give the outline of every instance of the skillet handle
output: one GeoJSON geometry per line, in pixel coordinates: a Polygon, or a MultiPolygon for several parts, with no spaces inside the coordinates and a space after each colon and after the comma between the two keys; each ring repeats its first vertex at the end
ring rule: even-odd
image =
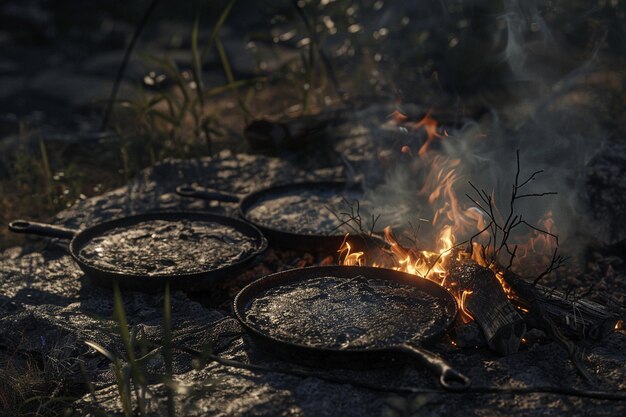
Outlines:
{"type": "Polygon", "coordinates": [[[240,198],[238,196],[231,194],[214,191],[209,189],[192,185],[182,185],[175,188],[178,195],[186,197],[200,198],[201,199],[225,202],[238,203],[240,202],[240,198]]]}
{"type": "Polygon", "coordinates": [[[427,350],[415,343],[407,342],[396,347],[395,350],[405,353],[418,360],[423,365],[433,374],[439,377],[439,383],[445,390],[458,392],[465,391],[471,387],[471,381],[469,378],[453,368],[439,356],[427,350]]]}
{"type": "Polygon", "coordinates": [[[23,220],[16,220],[11,222],[8,227],[11,232],[24,234],[28,234],[66,239],[72,239],[78,231],[60,226],[23,220]]]}

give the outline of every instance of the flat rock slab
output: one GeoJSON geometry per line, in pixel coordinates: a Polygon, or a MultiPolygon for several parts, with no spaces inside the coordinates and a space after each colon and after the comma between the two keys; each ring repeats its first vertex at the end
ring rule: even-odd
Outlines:
{"type": "MultiPolygon", "coordinates": [[[[328,370],[297,367],[272,356],[254,344],[227,310],[211,304],[206,298],[176,292],[172,296],[173,345],[202,350],[209,346],[222,358],[269,367],[275,371],[248,370],[216,363],[199,363],[182,351],[174,349],[175,401],[178,416],[364,416],[393,415],[393,407],[419,408],[418,414],[426,416],[455,415],[525,416],[530,415],[579,415],[620,416],[626,414],[626,403],[595,400],[540,393],[519,395],[507,394],[392,394],[405,386],[415,390],[436,388],[436,381],[418,366],[402,365],[366,370],[328,370]],[[300,372],[299,377],[289,373],[295,369],[300,372]],[[365,388],[369,383],[379,389],[365,388]]],[[[65,241],[52,239],[44,246],[29,245],[5,251],[0,259],[0,346],[4,352],[17,352],[67,363],[64,381],[84,386],[85,377],[75,362],[83,359],[89,379],[94,382],[95,398],[86,392],[75,404],[80,415],[89,415],[98,407],[110,415],[123,415],[113,372],[109,360],[85,346],[84,341],[95,341],[113,351],[124,352],[113,319],[113,294],[110,290],[93,286],[69,257],[65,241]]],[[[225,152],[211,159],[182,161],[168,160],[147,170],[126,186],[103,195],[82,201],[57,216],[56,223],[79,229],[112,218],[154,210],[205,210],[234,215],[236,205],[180,198],[173,192],[178,184],[190,182],[242,195],[259,188],[284,182],[343,178],[343,169],[331,168],[305,171],[281,159],[261,156],[235,155],[225,152]]],[[[598,383],[590,388],[577,376],[563,349],[554,343],[529,345],[517,354],[499,358],[489,351],[477,349],[454,349],[447,339],[432,348],[473,380],[475,386],[506,387],[562,386],[606,390],[626,389],[626,334],[617,331],[600,345],[588,346],[586,364],[598,383]]],[[[138,344],[150,349],[160,345],[163,337],[163,295],[127,292],[123,294],[124,311],[137,336],[138,344]]],[[[164,360],[159,350],[147,363],[147,382],[154,396],[148,407],[150,415],[166,415],[166,389],[162,382],[164,360]]]]}

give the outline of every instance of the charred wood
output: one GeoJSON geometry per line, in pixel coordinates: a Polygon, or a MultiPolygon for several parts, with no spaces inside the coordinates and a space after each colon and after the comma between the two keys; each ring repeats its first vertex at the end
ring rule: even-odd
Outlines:
{"type": "MultiPolygon", "coordinates": [[[[564,335],[560,328],[551,317],[548,313],[547,309],[548,303],[542,302],[534,296],[534,290],[522,284],[526,281],[509,273],[508,278],[505,273],[505,281],[510,285],[509,281],[516,283],[518,288],[521,292],[515,296],[527,300],[528,319],[532,320],[532,325],[545,331],[549,336],[563,347],[568,353],[570,359],[577,370],[588,382],[593,382],[593,379],[586,369],[584,365],[583,355],[581,347],[564,335]]],[[[513,291],[517,290],[512,285],[513,291]]],[[[533,286],[533,284],[528,283],[529,286],[533,286]]]]}
{"type": "Polygon", "coordinates": [[[549,330],[542,327],[546,324],[537,320],[534,314],[529,314],[541,307],[541,313],[547,317],[558,327],[565,336],[595,340],[601,340],[614,331],[619,320],[619,316],[604,306],[589,300],[581,299],[557,290],[553,290],[540,285],[535,285],[510,271],[506,270],[503,274],[504,281],[513,289],[512,303],[524,310],[529,311],[527,321],[531,327],[539,328],[545,331],[549,330]]]}
{"type": "Polygon", "coordinates": [[[526,324],[516,309],[509,301],[500,283],[492,271],[479,265],[472,261],[455,261],[449,266],[446,278],[446,287],[464,299],[462,307],[465,312],[470,314],[481,329],[488,346],[503,356],[517,352],[522,338],[526,331],[526,324]],[[466,297],[461,296],[465,293],[466,297]]]}

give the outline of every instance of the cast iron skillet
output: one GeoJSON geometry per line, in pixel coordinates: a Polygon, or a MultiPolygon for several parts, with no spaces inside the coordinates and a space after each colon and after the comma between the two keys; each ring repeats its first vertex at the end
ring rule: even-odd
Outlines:
{"type": "Polygon", "coordinates": [[[111,287],[115,281],[122,288],[145,291],[153,291],[162,288],[167,281],[174,289],[181,289],[189,292],[206,290],[228,278],[245,267],[256,256],[264,251],[267,247],[267,242],[259,230],[246,222],[231,218],[214,214],[193,212],[155,212],[126,217],[101,223],[83,230],[78,231],[59,226],[39,223],[22,220],[17,220],[10,223],[9,228],[12,232],[37,235],[67,239],[71,239],[69,246],[70,254],[85,274],[91,278],[94,283],[102,286],[111,287]],[[94,262],[79,255],[80,250],[90,241],[116,228],[122,227],[127,228],[142,222],[152,220],[161,220],[173,222],[179,222],[184,220],[213,222],[225,226],[231,227],[253,240],[255,249],[236,262],[222,267],[189,273],[163,274],[148,276],[143,274],[105,269],[99,266],[94,262]]]}
{"type": "MultiPolygon", "coordinates": [[[[251,219],[250,212],[259,202],[296,194],[300,191],[305,192],[321,188],[340,195],[348,190],[362,190],[354,185],[350,186],[347,182],[335,181],[323,181],[319,182],[303,182],[280,185],[262,189],[249,194],[241,199],[237,195],[214,191],[204,188],[191,185],[178,186],[176,190],[179,195],[184,196],[224,202],[239,203],[239,216],[259,228],[272,244],[281,248],[307,250],[305,251],[328,250],[336,251],[341,245],[345,237],[345,232],[338,231],[332,235],[297,233],[292,231],[276,229],[251,219]]],[[[354,249],[364,250],[373,245],[380,247],[385,245],[383,240],[374,236],[355,235],[350,236],[350,241],[354,249]]]]}
{"type": "MultiPolygon", "coordinates": [[[[414,275],[382,268],[339,266],[329,266],[288,270],[263,277],[243,288],[234,301],[234,311],[237,318],[260,345],[288,359],[309,364],[345,367],[353,365],[371,367],[375,364],[399,357],[415,359],[437,377],[442,387],[448,390],[461,391],[469,388],[470,380],[445,362],[441,357],[424,349],[421,345],[439,337],[446,332],[457,314],[457,303],[450,293],[435,283],[414,275]],[[405,314],[391,313],[385,316],[385,312],[398,311],[392,303],[401,303],[386,285],[409,289],[411,296],[403,299],[402,308],[415,313],[411,319],[405,314]],[[369,345],[355,346],[345,345],[347,328],[364,328],[365,337],[371,337],[369,345]],[[332,277],[342,283],[319,289],[319,281],[332,277]],[[360,285],[364,289],[362,294],[355,296],[346,291],[361,291],[360,285]],[[379,295],[386,297],[381,305],[379,295]],[[368,282],[378,283],[370,288],[368,282]],[[377,310],[379,314],[368,314],[377,310]],[[337,295],[332,293],[342,291],[337,295]]],[[[357,333],[354,337],[363,340],[363,334],[357,333]]]]}

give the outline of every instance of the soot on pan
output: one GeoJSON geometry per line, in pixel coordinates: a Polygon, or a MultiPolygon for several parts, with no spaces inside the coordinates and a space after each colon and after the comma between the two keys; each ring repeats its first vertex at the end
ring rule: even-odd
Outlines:
{"type": "Polygon", "coordinates": [[[290,194],[271,196],[260,200],[249,209],[247,215],[251,221],[272,229],[302,234],[334,235],[343,233],[339,229],[343,222],[337,218],[333,212],[338,213],[345,210],[344,198],[349,201],[355,201],[362,198],[362,192],[355,190],[345,190],[341,192],[324,188],[313,188],[306,190],[299,189],[290,194]]]}
{"type": "Polygon", "coordinates": [[[255,249],[255,241],[231,227],[208,221],[180,221],[152,220],[138,223],[128,227],[114,228],[94,238],[79,250],[79,257],[98,268],[124,273],[143,274],[152,276],[202,272],[233,264],[240,260],[255,249]]]}
{"type": "Polygon", "coordinates": [[[247,306],[245,317],[250,324],[273,337],[282,341],[301,344],[317,348],[350,349],[356,350],[387,347],[400,344],[415,337],[427,337],[428,330],[446,321],[445,310],[442,301],[417,288],[392,281],[371,279],[361,276],[349,279],[326,276],[268,289],[257,297],[247,306]]]}

